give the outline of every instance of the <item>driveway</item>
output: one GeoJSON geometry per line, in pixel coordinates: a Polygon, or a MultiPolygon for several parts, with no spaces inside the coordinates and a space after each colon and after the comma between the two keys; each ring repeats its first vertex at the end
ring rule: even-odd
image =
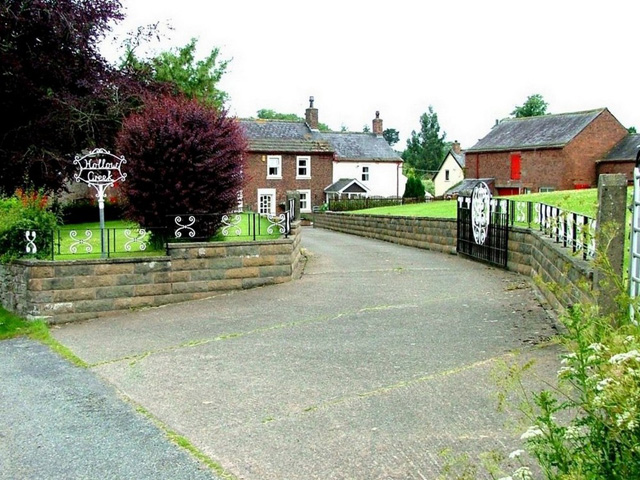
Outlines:
{"type": "Polygon", "coordinates": [[[557,356],[554,347],[531,348],[555,334],[552,318],[541,305],[527,278],[455,256],[415,249],[319,229],[304,228],[302,244],[309,258],[302,278],[289,283],[227,294],[201,301],[129,313],[125,315],[52,328],[54,337],[91,365],[89,369],[168,428],[186,437],[195,447],[238,479],[390,479],[435,478],[443,462],[438,452],[447,447],[471,454],[497,447],[510,451],[519,448],[518,435],[504,427],[505,418],[496,411],[490,372],[499,360],[511,360],[516,349],[538,359],[540,372],[553,379],[557,356]]]}

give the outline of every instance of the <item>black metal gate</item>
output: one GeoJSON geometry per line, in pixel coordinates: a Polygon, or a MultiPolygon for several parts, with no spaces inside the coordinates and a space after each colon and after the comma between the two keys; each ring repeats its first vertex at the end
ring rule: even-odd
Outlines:
{"type": "Polygon", "coordinates": [[[508,251],[509,213],[508,202],[493,199],[486,184],[481,183],[474,188],[472,196],[468,197],[458,197],[457,220],[457,253],[498,266],[506,268],[508,251]]]}

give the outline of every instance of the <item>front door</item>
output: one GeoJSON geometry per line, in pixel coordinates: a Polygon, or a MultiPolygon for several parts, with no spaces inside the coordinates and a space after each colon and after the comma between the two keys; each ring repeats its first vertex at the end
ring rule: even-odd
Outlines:
{"type": "Polygon", "coordinates": [[[276,193],[275,189],[258,189],[258,212],[263,215],[271,214],[271,215],[275,214],[275,199],[276,193]]]}

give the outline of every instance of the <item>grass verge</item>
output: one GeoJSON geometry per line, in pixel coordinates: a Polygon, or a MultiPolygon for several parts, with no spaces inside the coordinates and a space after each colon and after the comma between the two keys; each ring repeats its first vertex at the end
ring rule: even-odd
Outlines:
{"type": "Polygon", "coordinates": [[[46,345],[52,350],[75,365],[81,367],[86,368],[87,364],[82,360],[71,352],[68,348],[61,344],[51,336],[46,322],[40,320],[28,321],[0,307],[0,340],[4,340],[24,336],[29,337],[46,345]]]}

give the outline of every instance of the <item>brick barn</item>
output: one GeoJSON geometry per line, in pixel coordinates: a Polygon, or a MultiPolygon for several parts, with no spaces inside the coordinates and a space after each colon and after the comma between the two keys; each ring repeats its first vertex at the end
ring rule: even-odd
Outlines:
{"type": "Polygon", "coordinates": [[[588,111],[520,118],[508,118],[497,123],[487,135],[466,151],[466,178],[495,178],[495,193],[503,196],[522,193],[589,188],[597,186],[597,162],[602,159],[629,133],[607,108],[588,111]]]}

